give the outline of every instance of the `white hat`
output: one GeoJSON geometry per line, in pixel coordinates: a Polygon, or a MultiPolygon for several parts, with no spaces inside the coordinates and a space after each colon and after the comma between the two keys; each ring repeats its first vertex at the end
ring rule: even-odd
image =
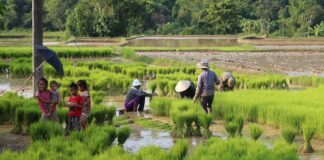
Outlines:
{"type": "Polygon", "coordinates": [[[136,87],[134,86],[140,86],[141,84],[139,80],[137,79],[135,79],[132,84],[132,86],[136,87]]]}
{"type": "Polygon", "coordinates": [[[178,82],[175,88],[176,92],[182,92],[186,90],[190,87],[190,81],[186,80],[182,80],[178,82]]]}
{"type": "Polygon", "coordinates": [[[209,65],[207,60],[203,60],[195,66],[198,68],[205,69],[209,69],[209,65]]]}

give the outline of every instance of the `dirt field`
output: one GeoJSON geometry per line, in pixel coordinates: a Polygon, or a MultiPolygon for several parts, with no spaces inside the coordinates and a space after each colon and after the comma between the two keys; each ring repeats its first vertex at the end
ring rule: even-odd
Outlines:
{"type": "Polygon", "coordinates": [[[266,72],[281,73],[289,75],[313,75],[324,76],[324,65],[323,61],[324,57],[324,52],[309,52],[303,51],[285,52],[280,52],[138,52],[139,55],[143,55],[147,56],[189,61],[197,62],[202,59],[206,59],[210,61],[211,65],[215,65],[219,67],[240,72],[240,71],[257,72],[266,72]]]}

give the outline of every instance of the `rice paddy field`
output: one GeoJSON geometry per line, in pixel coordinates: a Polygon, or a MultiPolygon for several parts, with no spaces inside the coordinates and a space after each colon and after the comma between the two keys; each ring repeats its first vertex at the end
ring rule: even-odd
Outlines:
{"type": "MultiPolygon", "coordinates": [[[[97,44],[84,46],[57,45],[48,47],[57,53],[63,63],[65,76],[61,78],[51,66],[45,63],[44,72],[47,79],[58,81],[61,97],[67,97],[69,84],[83,78],[88,81],[92,102],[92,110],[89,119],[90,125],[85,131],[67,133],[66,129],[68,108],[64,107],[64,99],[57,109],[59,123],[39,121],[41,112],[32,94],[30,81],[16,94],[16,89],[32,72],[31,46],[22,46],[2,45],[0,51],[0,160],[15,159],[81,159],[178,160],[234,160],[238,159],[247,160],[262,159],[271,160],[324,159],[324,101],[324,88],[323,67],[320,59],[324,54],[321,50],[264,50],[252,45],[239,43],[235,37],[161,37],[120,38],[124,41],[108,39],[80,38],[74,42],[97,44]],[[225,71],[231,71],[237,80],[234,91],[224,93],[216,90],[212,114],[205,114],[198,103],[188,99],[180,99],[174,89],[179,80],[192,80],[195,84],[200,71],[194,66],[200,59],[208,59],[211,63],[211,69],[219,75],[225,71]],[[144,113],[125,113],[122,109],[125,96],[135,78],[143,82],[143,89],[154,95],[152,99],[146,98],[144,113]],[[101,41],[117,44],[110,46],[97,46],[101,41]]],[[[61,36],[57,32],[53,36],[61,36]]]]}

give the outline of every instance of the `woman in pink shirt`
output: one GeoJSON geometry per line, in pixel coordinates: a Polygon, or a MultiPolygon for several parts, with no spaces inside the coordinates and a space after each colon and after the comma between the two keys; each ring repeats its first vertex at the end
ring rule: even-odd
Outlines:
{"type": "Polygon", "coordinates": [[[51,91],[48,90],[48,83],[47,79],[43,78],[42,78],[38,80],[38,91],[36,93],[36,98],[38,99],[38,103],[40,108],[42,112],[41,119],[44,120],[49,120],[50,116],[50,112],[51,96],[51,91]]]}

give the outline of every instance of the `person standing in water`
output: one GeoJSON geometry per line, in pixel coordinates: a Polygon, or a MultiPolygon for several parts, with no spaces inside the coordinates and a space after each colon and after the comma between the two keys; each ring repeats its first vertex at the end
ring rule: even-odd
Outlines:
{"type": "Polygon", "coordinates": [[[195,95],[193,99],[194,103],[200,96],[201,98],[201,105],[203,109],[206,113],[211,113],[212,111],[212,104],[214,99],[215,85],[215,84],[218,85],[220,84],[220,81],[217,76],[215,72],[211,71],[210,72],[208,61],[206,60],[202,60],[201,62],[196,65],[196,67],[201,69],[202,72],[198,77],[197,87],[195,95]]]}
{"type": "Polygon", "coordinates": [[[127,92],[126,98],[124,104],[124,106],[127,112],[137,112],[135,111],[143,112],[144,108],[145,101],[145,97],[152,97],[152,94],[147,93],[141,90],[141,84],[138,79],[135,79],[133,82],[132,86],[128,93],[127,92]]]}

